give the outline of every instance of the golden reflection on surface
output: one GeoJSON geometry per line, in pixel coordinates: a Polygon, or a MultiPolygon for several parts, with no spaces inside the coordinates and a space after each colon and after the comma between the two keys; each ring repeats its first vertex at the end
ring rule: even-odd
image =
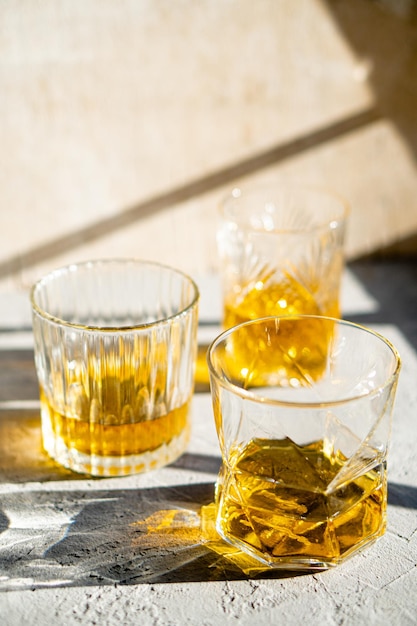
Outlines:
{"type": "Polygon", "coordinates": [[[207,361],[207,351],[210,344],[200,344],[198,348],[196,363],[195,380],[195,392],[200,393],[209,392],[210,390],[209,375],[207,361]]]}
{"type": "Polygon", "coordinates": [[[15,483],[58,480],[79,479],[85,478],[61,467],[50,458],[43,449],[42,443],[40,409],[6,409],[0,411],[0,481],[15,483]]]}
{"type": "Polygon", "coordinates": [[[237,567],[246,575],[253,575],[266,570],[259,562],[222,540],[215,529],[216,504],[211,503],[202,507],[198,512],[186,509],[171,509],[156,511],[143,520],[135,522],[134,526],[144,531],[134,541],[135,547],[145,548],[157,545],[161,550],[174,548],[178,550],[202,546],[215,553],[231,565],[237,567]]]}

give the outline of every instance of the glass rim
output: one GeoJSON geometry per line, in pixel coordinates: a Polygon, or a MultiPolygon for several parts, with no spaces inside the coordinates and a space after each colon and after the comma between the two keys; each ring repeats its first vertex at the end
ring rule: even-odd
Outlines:
{"type": "Polygon", "coordinates": [[[52,270],[43,276],[33,284],[30,290],[30,301],[33,312],[41,318],[53,324],[87,332],[106,333],[124,333],[141,330],[146,330],[156,326],[170,323],[176,319],[185,315],[197,306],[200,296],[199,289],[195,281],[186,273],[174,267],[154,261],[138,259],[131,257],[118,257],[116,258],[101,258],[71,263],[52,270]],[[98,326],[91,324],[85,324],[69,321],[51,314],[36,302],[36,293],[46,282],[66,273],[74,272],[78,269],[99,266],[112,265],[110,264],[127,265],[136,265],[142,267],[150,267],[170,272],[185,279],[194,288],[194,296],[189,304],[170,316],[149,322],[123,326],[98,326]]]}
{"type": "Polygon", "coordinates": [[[220,212],[223,218],[237,224],[244,230],[260,233],[267,235],[281,234],[292,235],[309,234],[331,227],[335,228],[345,223],[350,213],[350,206],[346,199],[333,190],[323,186],[305,183],[272,181],[270,180],[247,186],[242,185],[234,187],[231,192],[224,196],[220,203],[220,212]],[[269,230],[259,227],[245,226],[240,216],[234,218],[229,214],[231,205],[261,192],[273,191],[272,190],[279,192],[308,192],[321,195],[334,200],[340,209],[334,211],[334,216],[329,219],[321,221],[315,225],[308,228],[276,228],[269,230]]]}
{"type": "Polygon", "coordinates": [[[264,405],[298,408],[323,408],[339,406],[363,399],[368,399],[379,393],[384,389],[394,383],[398,377],[401,367],[401,356],[391,341],[377,331],[357,323],[346,320],[325,316],[313,315],[289,315],[287,316],[268,316],[247,321],[236,325],[224,331],[212,341],[207,350],[207,360],[209,372],[223,388],[227,389],[244,399],[264,405]],[[281,400],[262,395],[239,386],[227,379],[221,377],[214,366],[212,356],[217,347],[230,335],[243,327],[263,322],[282,320],[301,320],[304,319],[313,319],[333,322],[338,326],[347,326],[365,332],[381,341],[391,352],[395,362],[395,366],[392,373],[386,378],[384,382],[368,393],[360,394],[335,400],[323,400],[312,402],[281,400]]]}

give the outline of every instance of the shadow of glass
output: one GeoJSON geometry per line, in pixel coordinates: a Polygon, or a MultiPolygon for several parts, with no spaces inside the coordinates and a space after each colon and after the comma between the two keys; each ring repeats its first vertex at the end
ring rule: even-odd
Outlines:
{"type": "Polygon", "coordinates": [[[395,506],[417,510],[417,488],[397,483],[389,482],[388,485],[388,504],[391,506],[395,506]]]}
{"type": "Polygon", "coordinates": [[[356,277],[361,284],[378,302],[378,312],[353,315],[348,316],[350,320],[364,325],[368,325],[381,323],[394,325],[401,330],[410,345],[417,351],[417,258],[370,258],[365,257],[349,262],[349,269],[356,277]]]}
{"type": "Polygon", "coordinates": [[[19,528],[10,528],[0,536],[1,561],[0,566],[0,590],[43,587],[159,583],[217,581],[267,577],[281,578],[300,574],[296,572],[250,570],[246,561],[243,569],[236,565],[236,560],[225,557],[219,550],[220,539],[209,534],[202,526],[200,511],[213,500],[214,483],[143,489],[80,491],[36,491],[6,494],[3,503],[6,514],[12,517],[19,516],[19,528]]]}
{"type": "Polygon", "coordinates": [[[185,452],[185,453],[170,465],[170,467],[187,470],[195,472],[210,473],[217,476],[221,465],[221,457],[194,453],[185,452]]]}
{"type": "MultiPolygon", "coordinates": [[[[0,536],[2,559],[0,563],[0,590],[45,587],[156,583],[199,582],[289,577],[302,574],[300,572],[265,570],[220,540],[204,512],[210,509],[214,494],[214,482],[139,489],[20,491],[3,494],[2,501],[4,519],[18,519],[20,524],[11,524],[0,536]]],[[[389,505],[417,509],[417,488],[391,483],[389,487],[389,505]]]]}
{"type": "Polygon", "coordinates": [[[0,510],[0,533],[4,532],[9,526],[9,520],[7,516],[0,510]]]}

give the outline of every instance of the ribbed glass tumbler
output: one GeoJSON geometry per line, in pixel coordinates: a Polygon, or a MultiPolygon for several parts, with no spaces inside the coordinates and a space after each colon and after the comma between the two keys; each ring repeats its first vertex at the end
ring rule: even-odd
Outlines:
{"type": "Polygon", "coordinates": [[[270,317],[241,324],[222,334],[210,347],[208,357],[214,413],[223,461],[216,488],[217,529],[224,539],[252,556],[266,567],[307,570],[327,568],[338,564],[382,535],[386,526],[387,484],[386,462],[392,411],[400,366],[400,359],[394,347],[384,337],[370,330],[345,321],[315,316],[270,317]],[[257,349],[252,345],[257,336],[257,349]]]}
{"type": "Polygon", "coordinates": [[[36,367],[40,388],[43,444],[50,456],[64,466],[78,472],[99,476],[112,476],[136,473],[159,467],[172,461],[183,452],[188,442],[190,429],[188,413],[193,391],[197,338],[199,292],[192,279],[175,269],[155,263],[126,259],[110,259],[76,264],[51,272],[34,285],[31,292],[36,367]]]}

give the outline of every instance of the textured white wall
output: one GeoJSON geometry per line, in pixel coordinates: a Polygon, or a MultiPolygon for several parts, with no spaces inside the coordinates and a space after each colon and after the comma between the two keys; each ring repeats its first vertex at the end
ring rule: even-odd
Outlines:
{"type": "Polygon", "coordinates": [[[365,0],[343,0],[337,3],[314,0],[46,0],[40,1],[10,0],[0,4],[0,281],[27,286],[41,272],[71,260],[100,256],[131,255],[161,260],[194,272],[216,269],[215,217],[218,200],[237,182],[249,182],[278,175],[327,185],[342,194],[353,205],[346,251],[351,257],[403,238],[417,230],[416,126],[417,78],[416,31],[407,21],[365,0]]]}

